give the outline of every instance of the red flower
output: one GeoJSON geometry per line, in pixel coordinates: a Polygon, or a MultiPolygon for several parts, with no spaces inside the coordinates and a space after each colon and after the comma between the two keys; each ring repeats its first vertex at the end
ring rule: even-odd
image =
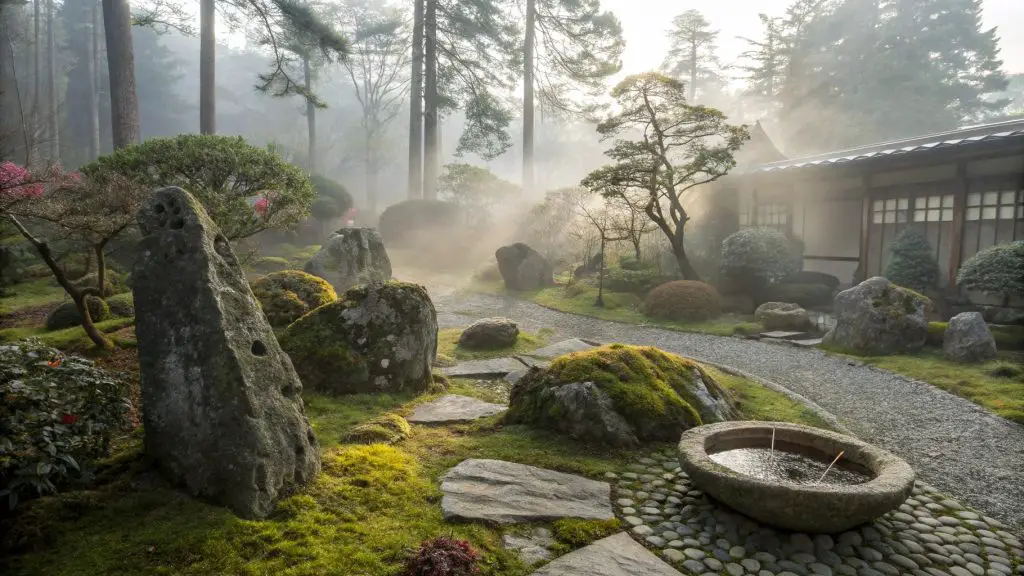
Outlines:
{"type": "Polygon", "coordinates": [[[61,419],[61,424],[68,426],[75,424],[79,419],[79,417],[74,415],[68,414],[64,414],[61,419]]]}
{"type": "Polygon", "coordinates": [[[254,204],[254,211],[261,215],[266,215],[269,209],[269,199],[265,197],[260,197],[254,204]]]}

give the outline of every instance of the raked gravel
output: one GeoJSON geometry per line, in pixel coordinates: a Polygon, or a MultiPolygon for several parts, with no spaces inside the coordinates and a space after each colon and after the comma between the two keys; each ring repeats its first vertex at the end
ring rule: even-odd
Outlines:
{"type": "Polygon", "coordinates": [[[970,402],[922,382],[911,381],[888,372],[815,350],[741,339],[671,331],[658,328],[617,323],[555,311],[514,298],[463,293],[428,285],[438,311],[438,322],[442,328],[466,326],[478,317],[505,316],[516,320],[522,329],[533,331],[543,328],[555,329],[555,339],[577,337],[599,341],[649,345],[695,359],[726,365],[778,384],[809,399],[836,416],[839,422],[860,438],[890,450],[908,461],[924,480],[989,515],[1016,526],[1018,532],[1024,532],[1024,427],[999,417],[970,402]]]}

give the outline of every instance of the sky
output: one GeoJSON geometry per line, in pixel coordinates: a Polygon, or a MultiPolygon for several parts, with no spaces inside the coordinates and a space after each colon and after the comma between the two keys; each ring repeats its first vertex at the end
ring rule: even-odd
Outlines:
{"type": "MultiPolygon", "coordinates": [[[[758,13],[766,13],[772,16],[781,16],[792,0],[602,0],[602,6],[616,14],[622,22],[626,46],[623,58],[623,76],[657,68],[668,47],[665,32],[674,16],[689,9],[699,9],[716,29],[720,31],[718,42],[720,59],[725,63],[735,62],[741,52],[747,49],[745,42],[736,36],[744,36],[756,39],[760,38],[761,27],[758,13]]],[[[1004,69],[1009,73],[1024,73],[1024,33],[1015,30],[1010,23],[1024,23],[1024,0],[983,0],[983,22],[986,27],[999,26],[1001,57],[1004,61],[1004,69]]]]}

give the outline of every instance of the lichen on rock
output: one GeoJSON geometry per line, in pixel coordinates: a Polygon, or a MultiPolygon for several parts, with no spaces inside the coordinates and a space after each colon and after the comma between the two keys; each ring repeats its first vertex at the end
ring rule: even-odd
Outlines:
{"type": "Polygon", "coordinates": [[[320,249],[305,265],[304,271],[327,280],[339,293],[359,284],[388,281],[392,278],[392,269],[390,260],[380,235],[374,228],[344,228],[333,233],[320,249]]]}
{"type": "Polygon", "coordinates": [[[328,282],[316,276],[297,270],[287,270],[269,274],[260,278],[252,284],[252,289],[271,325],[275,327],[285,327],[310,311],[337,299],[336,292],[328,282]]]}
{"type": "Polygon", "coordinates": [[[644,441],[677,439],[681,432],[694,426],[735,417],[736,412],[727,393],[698,365],[692,361],[654,348],[613,344],[556,358],[548,368],[532,368],[513,387],[507,421],[511,423],[527,423],[565,433],[582,441],[619,446],[634,446],[644,441]]]}
{"type": "Polygon", "coordinates": [[[271,512],[279,495],[313,480],[321,467],[316,437],[303,413],[300,382],[287,355],[283,353],[244,276],[230,244],[193,196],[175,187],[155,191],[139,211],[138,220],[142,234],[133,275],[146,453],[173,483],[184,486],[190,494],[227,506],[244,518],[262,518],[271,512]]]}
{"type": "Polygon", "coordinates": [[[290,325],[281,337],[281,345],[290,357],[304,384],[318,391],[333,394],[415,391],[426,391],[432,382],[431,365],[436,356],[437,340],[437,322],[435,309],[425,289],[419,285],[396,281],[363,285],[349,289],[337,300],[314,310],[290,325]]]}
{"type": "Polygon", "coordinates": [[[927,338],[928,326],[925,312],[931,301],[919,293],[893,284],[883,277],[873,277],[837,295],[834,304],[836,326],[825,335],[824,344],[863,354],[889,354],[917,350],[923,347],[927,338]]]}

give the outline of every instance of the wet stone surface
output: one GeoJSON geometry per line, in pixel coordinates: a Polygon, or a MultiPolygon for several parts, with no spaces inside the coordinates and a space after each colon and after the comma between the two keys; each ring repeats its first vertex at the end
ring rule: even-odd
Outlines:
{"type": "Polygon", "coordinates": [[[612,486],[613,508],[632,537],[681,571],[693,575],[822,576],[838,575],[857,576],[1024,576],[1024,545],[1020,534],[998,521],[971,510],[919,481],[910,498],[896,510],[865,526],[839,534],[823,535],[793,533],[765,526],[705,497],[680,469],[673,449],[639,458],[626,470],[605,475],[612,486]]]}

